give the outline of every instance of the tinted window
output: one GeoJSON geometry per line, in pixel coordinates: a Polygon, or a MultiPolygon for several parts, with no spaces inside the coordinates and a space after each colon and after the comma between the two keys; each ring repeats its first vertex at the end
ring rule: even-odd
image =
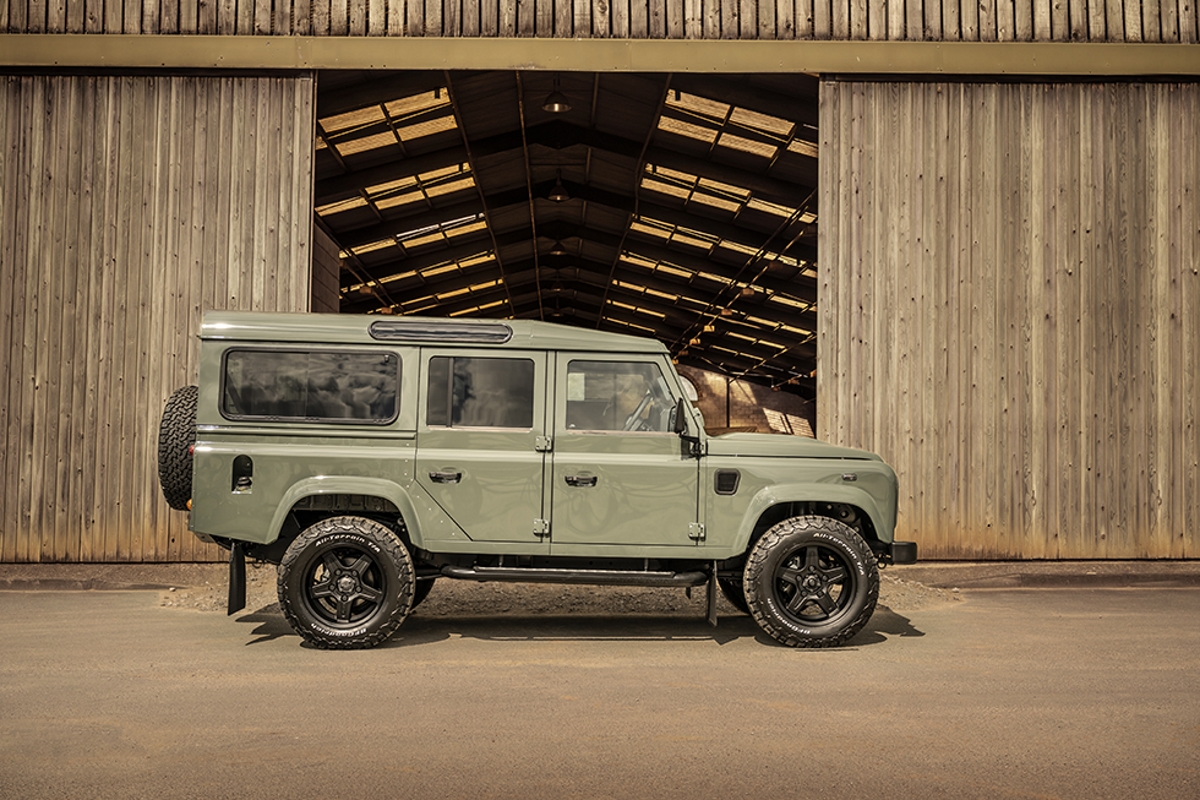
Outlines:
{"type": "Polygon", "coordinates": [[[400,364],[396,354],[328,351],[233,350],[226,355],[223,384],[222,412],[229,418],[305,421],[328,421],[384,424],[396,419],[400,364]]]}
{"type": "Polygon", "coordinates": [[[567,381],[566,424],[568,429],[586,430],[670,432],[673,428],[674,401],[658,366],[652,363],[634,362],[571,361],[568,366],[567,381]]]}
{"type": "Polygon", "coordinates": [[[510,428],[529,429],[533,427],[534,385],[534,362],[527,359],[435,357],[430,359],[427,403],[427,422],[428,426],[510,428]]]}

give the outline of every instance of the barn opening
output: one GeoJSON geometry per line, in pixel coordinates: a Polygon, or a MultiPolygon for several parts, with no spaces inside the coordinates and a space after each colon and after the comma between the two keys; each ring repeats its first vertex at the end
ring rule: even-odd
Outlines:
{"type": "Polygon", "coordinates": [[[317,75],[313,311],[527,318],[656,337],[668,346],[682,373],[696,383],[707,420],[713,429],[748,428],[745,409],[757,405],[758,429],[812,435],[816,414],[818,77],[804,74],[761,75],[516,71],[324,71],[317,75]]]}

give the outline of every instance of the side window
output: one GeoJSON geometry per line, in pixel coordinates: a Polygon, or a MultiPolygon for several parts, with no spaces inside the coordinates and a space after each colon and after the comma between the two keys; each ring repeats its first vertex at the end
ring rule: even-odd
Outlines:
{"type": "Polygon", "coordinates": [[[439,356],[429,359],[426,423],[432,427],[476,427],[532,429],[534,413],[534,362],[528,359],[443,357],[439,356]]]}
{"type": "Polygon", "coordinates": [[[246,420],[324,422],[341,422],[365,424],[387,424],[397,418],[400,365],[397,354],[336,351],[318,351],[239,349],[227,352],[224,360],[221,412],[229,419],[246,420]]]}
{"type": "Polygon", "coordinates": [[[672,432],[675,406],[659,366],[653,363],[593,361],[574,360],[569,362],[567,373],[566,428],[574,430],[609,431],[672,432]]]}

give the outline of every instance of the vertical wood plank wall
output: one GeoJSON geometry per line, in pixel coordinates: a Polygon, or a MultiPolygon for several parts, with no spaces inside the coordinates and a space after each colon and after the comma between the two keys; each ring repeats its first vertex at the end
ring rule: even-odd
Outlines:
{"type": "Polygon", "coordinates": [[[20,33],[220,34],[225,35],[513,37],[699,39],[844,39],[875,40],[1200,42],[1196,0],[1000,0],[984,3],[945,0],[700,0],[400,0],[227,0],[207,2],[192,0],[0,0],[0,31],[20,33]]]}
{"type": "Polygon", "coordinates": [[[0,562],[191,560],[217,557],[219,550],[202,545],[187,531],[185,515],[168,510],[159,490],[155,460],[159,414],[170,391],[196,380],[198,323],[202,309],[307,310],[309,305],[313,83],[312,78],[267,78],[3,76],[0,80],[0,562]]]}
{"type": "Polygon", "coordinates": [[[900,536],[917,541],[925,558],[1172,558],[1200,556],[1200,152],[1200,84],[1052,84],[864,83],[825,81],[821,99],[821,276],[818,435],[831,441],[877,450],[896,467],[901,483],[900,536]]]}
{"type": "Polygon", "coordinates": [[[341,261],[337,244],[320,226],[314,226],[313,231],[311,287],[311,297],[310,310],[315,313],[340,313],[340,285],[341,261]]]}

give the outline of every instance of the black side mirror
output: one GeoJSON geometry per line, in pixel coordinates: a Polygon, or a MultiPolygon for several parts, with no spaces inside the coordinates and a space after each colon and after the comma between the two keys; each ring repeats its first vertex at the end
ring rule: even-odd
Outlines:
{"type": "Polygon", "coordinates": [[[693,457],[699,457],[701,453],[701,441],[699,436],[688,435],[688,425],[686,413],[685,398],[679,398],[674,413],[674,431],[688,446],[685,453],[693,457]]]}
{"type": "Polygon", "coordinates": [[[682,397],[678,399],[674,415],[674,433],[681,435],[686,434],[688,429],[687,420],[685,414],[685,401],[682,397]]]}

